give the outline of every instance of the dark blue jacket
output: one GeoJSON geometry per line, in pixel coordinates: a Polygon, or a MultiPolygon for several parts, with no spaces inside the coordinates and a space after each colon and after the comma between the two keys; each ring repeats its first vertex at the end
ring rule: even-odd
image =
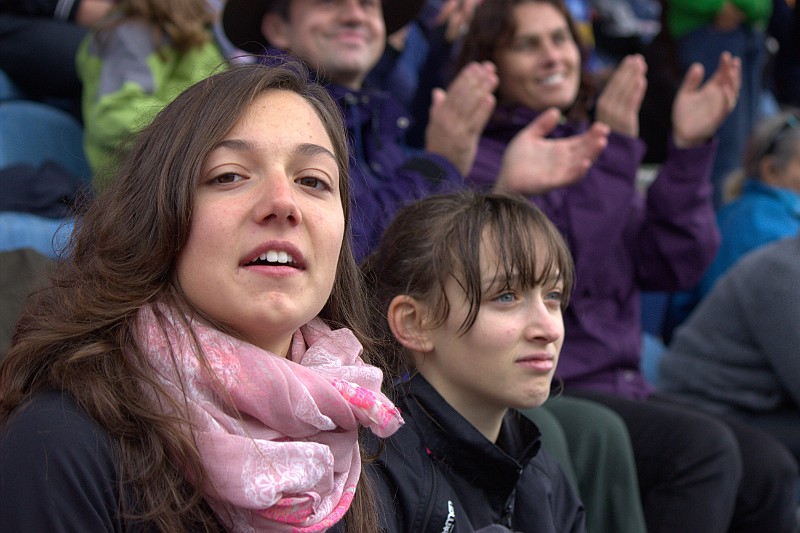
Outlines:
{"type": "Polygon", "coordinates": [[[404,139],[411,122],[410,116],[387,92],[367,89],[357,92],[330,83],[327,88],[342,110],[346,124],[351,155],[349,169],[351,188],[351,210],[352,236],[356,260],[360,261],[375,248],[383,231],[399,208],[412,201],[434,194],[464,187],[462,176],[450,162],[441,156],[409,147],[404,139]]]}

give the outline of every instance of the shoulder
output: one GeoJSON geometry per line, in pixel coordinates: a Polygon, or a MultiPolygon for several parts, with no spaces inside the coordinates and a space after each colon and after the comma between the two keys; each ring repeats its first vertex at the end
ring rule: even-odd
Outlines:
{"type": "Polygon", "coordinates": [[[379,459],[367,468],[380,510],[379,516],[383,530],[387,533],[402,533],[413,531],[422,533],[446,531],[471,531],[466,516],[452,488],[434,465],[412,421],[404,410],[405,425],[392,436],[384,441],[379,459]]]}
{"type": "Polygon", "coordinates": [[[585,509],[576,490],[572,485],[557,461],[542,448],[526,467],[517,490],[518,506],[521,504],[540,505],[540,502],[549,502],[549,509],[542,514],[549,515],[547,520],[554,525],[557,531],[584,531],[585,525],[585,509]]]}
{"type": "Polygon", "coordinates": [[[68,395],[57,392],[46,392],[38,395],[19,408],[0,431],[0,513],[3,517],[4,526],[14,530],[37,530],[60,531],[67,527],[99,531],[117,529],[114,525],[117,512],[117,476],[110,438],[68,395]]]}
{"type": "MultiPolygon", "coordinates": [[[[37,444],[40,450],[61,455],[65,444],[73,443],[78,444],[92,443],[92,448],[97,452],[97,446],[100,442],[109,445],[104,433],[68,394],[54,391],[39,394],[20,406],[9,418],[0,435],[0,445],[4,452],[13,452],[17,445],[37,444]]],[[[26,451],[36,453],[35,449],[26,451]]]]}
{"type": "Polygon", "coordinates": [[[152,30],[145,22],[139,20],[132,19],[120,21],[108,28],[100,28],[93,31],[91,40],[93,53],[103,57],[116,59],[123,58],[136,58],[142,61],[155,51],[156,47],[152,30]]]}
{"type": "Polygon", "coordinates": [[[740,261],[731,268],[731,276],[744,281],[744,288],[751,291],[754,286],[764,287],[773,286],[778,290],[782,287],[786,288],[786,281],[793,282],[791,286],[795,286],[794,280],[800,276],[800,235],[786,238],[780,238],[764,245],[743,256],[740,261]],[[766,271],[770,275],[763,275],[766,271]]]}

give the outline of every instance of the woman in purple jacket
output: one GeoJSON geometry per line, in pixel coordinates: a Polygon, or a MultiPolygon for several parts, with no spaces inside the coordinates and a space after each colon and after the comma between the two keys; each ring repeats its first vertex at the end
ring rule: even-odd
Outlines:
{"type": "Polygon", "coordinates": [[[489,188],[503,181],[509,189],[527,194],[559,228],[569,244],[576,263],[576,285],[570,307],[564,314],[566,336],[559,373],[567,392],[592,398],[616,410],[629,425],[649,532],[771,531],[792,531],[796,464],[776,442],[760,433],[695,413],[653,396],[640,371],[640,290],[677,290],[697,283],[719,246],[708,176],[714,152],[713,134],[735,104],[740,81],[740,61],[723,53],[718,69],[702,87],[703,68],[695,64],[686,75],[672,108],[673,127],[667,159],[644,197],[637,188],[637,171],[646,147],[638,137],[638,112],[646,87],[646,64],[641,56],[625,57],[595,101],[588,78],[582,74],[582,58],[575,27],[561,0],[486,0],[478,9],[465,41],[460,62],[493,61],[500,81],[496,93],[498,105],[483,135],[470,179],[477,188],[489,188]],[[569,182],[543,182],[521,186],[527,169],[508,164],[522,147],[518,132],[543,112],[554,113],[553,108],[567,117],[550,135],[564,138],[582,133],[592,118],[611,127],[606,149],[583,176],[569,182]]]}

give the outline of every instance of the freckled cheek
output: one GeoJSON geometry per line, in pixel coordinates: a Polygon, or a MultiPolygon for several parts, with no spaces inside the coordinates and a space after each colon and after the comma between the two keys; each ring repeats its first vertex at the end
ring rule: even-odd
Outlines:
{"type": "Polygon", "coordinates": [[[319,232],[317,233],[315,246],[320,246],[327,251],[328,259],[331,263],[330,268],[334,270],[337,266],[344,238],[344,217],[340,214],[326,217],[320,220],[319,232]]]}

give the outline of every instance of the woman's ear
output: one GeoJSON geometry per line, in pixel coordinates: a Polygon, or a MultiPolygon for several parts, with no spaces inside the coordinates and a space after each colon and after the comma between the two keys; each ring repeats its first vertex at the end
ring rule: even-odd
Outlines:
{"type": "Polygon", "coordinates": [[[415,352],[422,353],[429,352],[432,348],[427,326],[427,306],[409,295],[400,295],[393,298],[388,308],[387,317],[389,325],[394,336],[402,346],[415,352]]]}
{"type": "Polygon", "coordinates": [[[262,19],[261,28],[262,33],[266,39],[271,45],[284,50],[288,48],[289,42],[287,32],[291,31],[287,22],[279,13],[269,12],[264,15],[262,19]]]}
{"type": "Polygon", "coordinates": [[[774,157],[770,155],[764,157],[760,160],[758,165],[759,169],[759,174],[761,181],[769,185],[776,186],[780,186],[780,174],[776,168],[774,157]]]}

